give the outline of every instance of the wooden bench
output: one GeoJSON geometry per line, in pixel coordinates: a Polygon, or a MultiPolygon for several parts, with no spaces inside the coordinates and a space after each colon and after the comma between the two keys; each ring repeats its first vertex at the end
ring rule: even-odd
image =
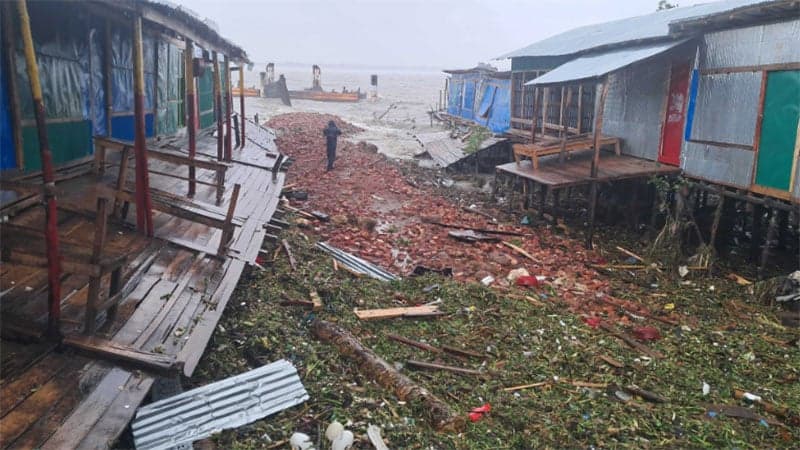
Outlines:
{"type": "MultiPolygon", "coordinates": [[[[554,140],[540,143],[526,144],[513,144],[514,157],[518,167],[522,157],[529,157],[532,161],[533,168],[538,169],[539,165],[538,158],[542,156],[558,154],[562,152],[566,153],[583,150],[592,149],[594,145],[594,139],[590,136],[583,136],[559,141],[554,140]]],[[[601,148],[605,146],[613,146],[616,155],[620,155],[620,147],[621,141],[618,137],[603,136],[600,141],[601,148]]]]}

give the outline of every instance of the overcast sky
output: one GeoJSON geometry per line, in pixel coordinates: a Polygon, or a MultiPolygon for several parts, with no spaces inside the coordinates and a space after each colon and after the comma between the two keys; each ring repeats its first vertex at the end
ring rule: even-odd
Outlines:
{"type": "MultiPolygon", "coordinates": [[[[253,61],[282,63],[355,64],[369,66],[451,68],[470,67],[552,35],[578,26],[653,12],[657,9],[658,0],[393,0],[173,0],[216,22],[223,36],[242,46],[253,61]]],[[[706,3],[713,0],[682,0],[680,4],[706,3]]]]}

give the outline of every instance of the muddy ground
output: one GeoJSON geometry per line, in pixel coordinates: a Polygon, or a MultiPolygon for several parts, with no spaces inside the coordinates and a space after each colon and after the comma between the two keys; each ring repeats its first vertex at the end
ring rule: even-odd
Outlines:
{"type": "MultiPolygon", "coordinates": [[[[311,397],[306,403],[236,430],[225,431],[214,438],[218,448],[288,448],[287,439],[296,430],[320,440],[329,421],[338,419],[357,435],[356,448],[371,448],[364,435],[369,424],[379,425],[391,449],[626,448],[790,448],[800,441],[800,349],[797,343],[800,332],[780,325],[774,308],[752,300],[747,287],[728,277],[731,271],[751,280],[756,268],[720,262],[713,275],[696,270],[681,278],[675,268],[636,270],[597,268],[605,265],[637,263],[615,247],[645,255],[639,235],[601,226],[595,251],[584,250],[581,223],[519,225],[522,214],[502,208],[478,188],[471,191],[442,187],[442,175],[388,160],[368,144],[344,143],[334,171],[325,173],[322,128],[332,116],[317,114],[293,114],[273,117],[268,125],[279,130],[278,147],[294,160],[288,175],[288,187],[308,192],[308,200],[291,202],[292,207],[329,214],[330,222],[307,221],[290,214],[287,219],[295,224],[280,235],[289,242],[297,265],[295,270],[274,243],[265,242],[261,269],[252,269],[241,281],[192,382],[203,385],[284,357],[294,363],[311,397]],[[436,433],[419,405],[400,401],[352,361],[341,357],[334,347],[313,338],[309,326],[316,318],[338,323],[406,375],[463,414],[488,403],[492,409],[457,433],[436,433]],[[403,277],[390,283],[355,276],[333,265],[331,259],[313,246],[323,240],[403,277]],[[437,301],[445,315],[431,319],[394,319],[364,322],[352,310],[414,305],[437,301]],[[500,236],[504,242],[463,243],[448,236],[450,229],[430,222],[454,224],[523,234],[500,236]],[[452,346],[480,355],[469,357],[430,352],[389,340],[387,334],[396,334],[437,347],[452,346]],[[481,371],[480,375],[411,369],[409,358],[481,371]],[[524,288],[506,280],[510,270],[520,268],[541,279],[539,286],[524,288]],[[280,304],[309,298],[311,291],[318,291],[326,307],[321,311],[280,304]],[[452,278],[438,275],[409,276],[418,264],[434,269],[452,269],[452,278]],[[736,398],[740,390],[758,396],[760,402],[736,398]],[[632,385],[656,395],[631,395],[632,385]],[[490,276],[496,280],[487,287],[478,281],[490,276]],[[636,349],[618,337],[629,337],[636,349]],[[463,209],[474,205],[480,214],[463,209]]],[[[360,130],[336,119],[347,136],[360,130]]]]}

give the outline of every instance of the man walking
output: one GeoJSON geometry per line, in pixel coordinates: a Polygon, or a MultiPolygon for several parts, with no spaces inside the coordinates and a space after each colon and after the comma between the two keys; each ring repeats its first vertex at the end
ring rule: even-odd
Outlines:
{"type": "Polygon", "coordinates": [[[341,132],[333,121],[331,120],[323,131],[323,135],[326,137],[327,153],[327,167],[326,171],[332,170],[336,156],[337,139],[341,132]]]}

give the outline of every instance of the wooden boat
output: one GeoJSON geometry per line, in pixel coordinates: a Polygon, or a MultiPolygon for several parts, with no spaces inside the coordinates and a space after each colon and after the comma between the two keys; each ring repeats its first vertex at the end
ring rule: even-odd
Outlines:
{"type": "MultiPolygon", "coordinates": [[[[255,88],[245,88],[244,91],[244,96],[247,97],[260,97],[260,90],[255,88]]],[[[238,87],[232,87],[231,92],[232,90],[232,96],[235,97],[239,97],[240,95],[240,91],[238,87]]]]}
{"type": "Polygon", "coordinates": [[[295,99],[311,100],[316,101],[339,102],[358,102],[361,97],[359,91],[345,92],[330,92],[318,90],[312,90],[295,91],[289,91],[290,98],[295,99]]]}

